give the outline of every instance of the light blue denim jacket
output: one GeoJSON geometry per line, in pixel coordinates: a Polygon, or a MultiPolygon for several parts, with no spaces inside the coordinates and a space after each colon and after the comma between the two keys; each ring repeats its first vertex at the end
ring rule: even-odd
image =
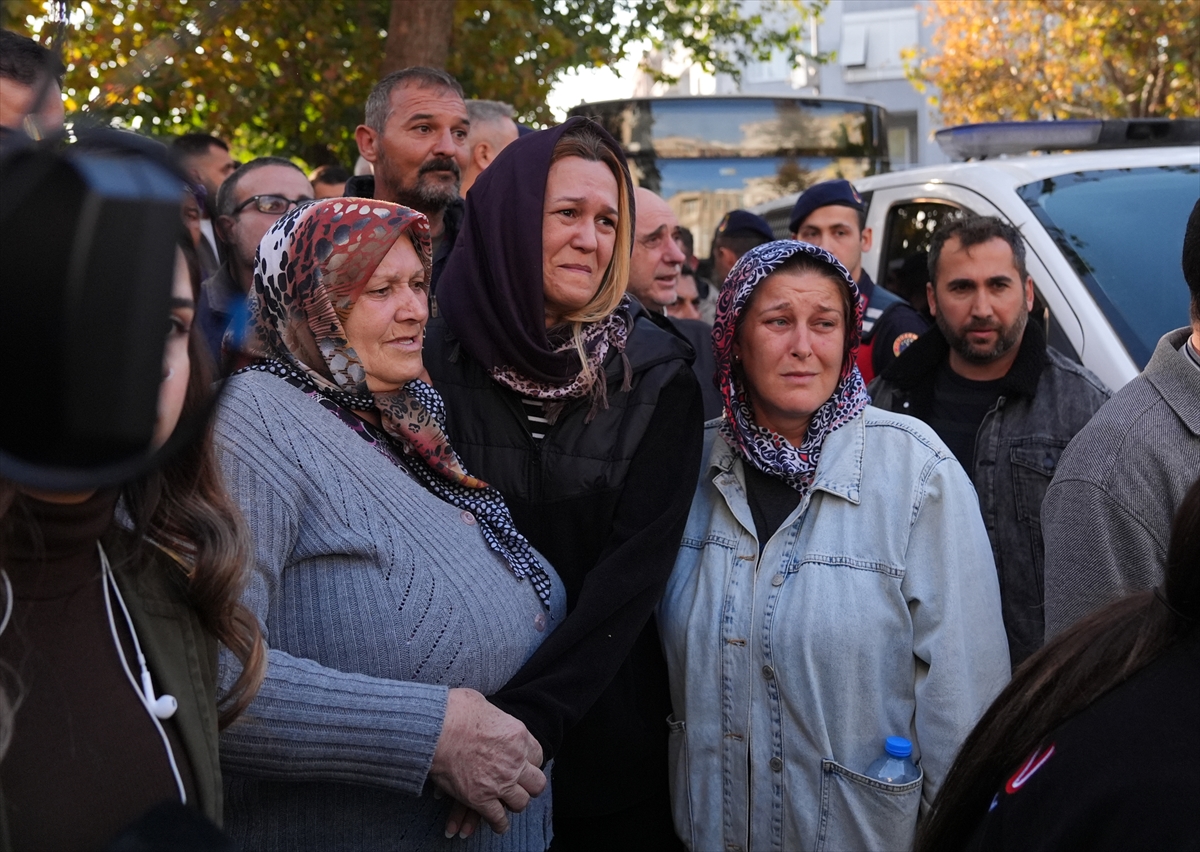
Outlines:
{"type": "Polygon", "coordinates": [[[1009,678],[1009,660],[993,557],[974,491],[962,467],[929,427],[914,418],[872,408],[828,436],[823,447],[813,489],[760,551],[746,494],[742,464],[710,424],[705,435],[708,453],[675,567],[660,607],[659,626],[668,662],[674,711],[670,754],[675,828],[691,850],[899,850],[911,847],[919,814],[931,803],[961,743],[985,708],[1009,678]],[[909,738],[924,778],[905,785],[889,785],[863,777],[890,734],[909,738]]]}

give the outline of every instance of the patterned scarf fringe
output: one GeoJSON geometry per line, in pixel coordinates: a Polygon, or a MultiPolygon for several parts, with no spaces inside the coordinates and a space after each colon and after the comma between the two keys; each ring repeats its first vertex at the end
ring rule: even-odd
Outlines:
{"type": "MultiPolygon", "coordinates": [[[[590,398],[590,407],[584,421],[590,423],[600,411],[608,408],[607,380],[603,365],[610,350],[615,348],[622,359],[624,375],[621,389],[626,392],[631,388],[632,368],[624,352],[633,323],[630,303],[627,296],[611,314],[596,322],[586,324],[582,332],[582,340],[591,371],[582,370],[566,383],[559,385],[527,378],[510,367],[496,367],[491,372],[492,378],[525,398],[545,400],[546,419],[552,425],[572,399],[590,398]]],[[[575,348],[573,338],[568,338],[555,347],[553,351],[560,352],[575,348]]]]}
{"type": "MultiPolygon", "coordinates": [[[[428,463],[422,453],[406,439],[404,430],[383,430],[405,457],[412,461],[404,466],[425,489],[447,503],[471,513],[478,521],[481,532],[490,548],[504,558],[513,574],[521,580],[529,579],[544,607],[550,611],[552,584],[541,562],[524,536],[518,531],[502,496],[495,489],[467,474],[465,481],[455,476],[449,465],[428,463]]],[[[234,375],[253,370],[296,381],[305,389],[315,393],[348,410],[379,410],[376,401],[372,398],[320,386],[307,375],[278,360],[263,360],[237,371],[234,375]]],[[[444,431],[445,403],[436,390],[418,379],[404,387],[414,402],[426,411],[440,430],[444,431]]]]}

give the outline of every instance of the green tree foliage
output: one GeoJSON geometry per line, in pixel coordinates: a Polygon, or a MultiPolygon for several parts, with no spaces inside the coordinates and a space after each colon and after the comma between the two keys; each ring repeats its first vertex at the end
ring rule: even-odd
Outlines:
{"type": "MultiPolygon", "coordinates": [[[[121,125],[164,135],[205,129],[228,138],[241,153],[295,156],[312,166],[327,162],[351,163],[357,155],[352,136],[368,92],[379,75],[391,6],[388,0],[86,0],[72,4],[64,44],[66,106],[121,125]]],[[[545,102],[553,82],[565,70],[616,63],[632,44],[679,45],[709,70],[735,72],[740,62],[767,58],[778,49],[801,55],[800,27],[806,15],[823,7],[826,0],[767,0],[751,5],[736,0],[446,0],[456,4],[447,70],[461,81],[467,96],[508,101],[525,121],[539,126],[553,121],[545,102]]],[[[5,0],[0,6],[0,24],[51,45],[58,30],[54,18],[61,6],[51,0],[5,0]]]]}

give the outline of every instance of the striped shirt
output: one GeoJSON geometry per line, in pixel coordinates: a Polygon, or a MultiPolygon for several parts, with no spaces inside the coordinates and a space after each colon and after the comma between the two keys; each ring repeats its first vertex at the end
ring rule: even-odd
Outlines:
{"type": "Polygon", "coordinates": [[[544,438],[549,426],[545,413],[545,402],[539,399],[521,398],[521,402],[526,416],[527,425],[535,442],[539,443],[544,438]]]}

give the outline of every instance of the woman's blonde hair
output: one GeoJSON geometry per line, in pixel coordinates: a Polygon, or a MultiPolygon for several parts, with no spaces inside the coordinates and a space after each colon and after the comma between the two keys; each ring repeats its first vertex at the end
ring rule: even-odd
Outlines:
{"type": "Polygon", "coordinates": [[[582,122],[566,132],[557,142],[551,157],[550,165],[569,157],[577,157],[587,161],[604,163],[612,173],[617,185],[617,228],[613,254],[601,284],[593,298],[581,308],[563,317],[571,326],[574,343],[580,357],[585,379],[589,384],[595,380],[582,340],[582,332],[584,324],[603,320],[615,310],[624,298],[628,284],[633,230],[633,207],[628,172],[616,150],[608,143],[594,123],[582,122]]]}

